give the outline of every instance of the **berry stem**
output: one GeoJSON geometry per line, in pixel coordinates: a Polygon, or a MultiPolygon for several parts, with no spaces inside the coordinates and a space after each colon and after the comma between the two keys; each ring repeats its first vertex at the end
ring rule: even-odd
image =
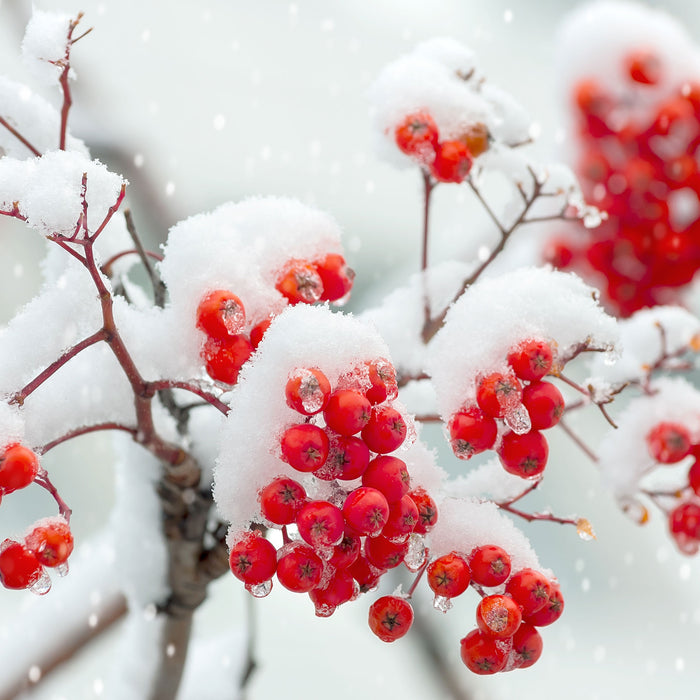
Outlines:
{"type": "MultiPolygon", "coordinates": [[[[115,254],[106,261],[101,267],[102,271],[107,277],[111,277],[111,266],[118,260],[129,255],[140,254],[139,250],[135,249],[127,249],[115,254]]],[[[152,259],[159,261],[163,259],[160,255],[151,251],[145,251],[145,255],[152,259]]]]}
{"type": "Polygon", "coordinates": [[[80,436],[94,432],[112,430],[125,431],[135,436],[137,432],[135,428],[112,422],[106,422],[88,426],[84,426],[68,432],[61,436],[45,444],[36,450],[38,454],[43,455],[58,445],[80,436]]]}
{"type": "Polygon", "coordinates": [[[417,587],[419,582],[428,566],[430,561],[429,557],[429,553],[430,552],[426,551],[426,556],[424,562],[416,574],[415,578],[412,584],[406,594],[405,597],[406,600],[410,600],[417,587]]]}
{"type": "Polygon", "coordinates": [[[56,488],[51,481],[46,470],[41,467],[34,481],[34,482],[49,492],[56,502],[58,506],[60,515],[69,523],[71,518],[72,510],[61,497],[56,488]]]}
{"type": "Polygon", "coordinates": [[[4,126],[9,132],[13,135],[28,149],[36,156],[39,157],[43,154],[36,148],[16,129],[12,126],[0,115],[0,125],[4,126]]]}
{"type": "Polygon", "coordinates": [[[179,389],[187,391],[198,396],[221,412],[223,415],[227,415],[229,411],[229,406],[224,403],[213,394],[203,389],[195,383],[172,380],[159,380],[146,383],[147,391],[161,391],[167,389],[179,389]]]}
{"type": "Polygon", "coordinates": [[[495,503],[498,507],[507,512],[524,519],[529,522],[538,521],[544,521],[562,524],[578,525],[580,519],[575,517],[573,518],[562,518],[549,513],[531,513],[512,507],[512,506],[499,503],[495,503]]]}
{"type": "Polygon", "coordinates": [[[541,483],[541,479],[536,479],[530,484],[518,495],[512,498],[496,504],[501,507],[509,506],[517,502],[536,489],[541,483]]]}

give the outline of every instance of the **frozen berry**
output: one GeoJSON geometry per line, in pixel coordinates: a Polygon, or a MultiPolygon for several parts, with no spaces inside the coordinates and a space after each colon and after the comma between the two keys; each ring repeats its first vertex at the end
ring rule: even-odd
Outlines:
{"type": "Polygon", "coordinates": [[[373,603],[369,610],[369,626],[373,633],[383,641],[392,642],[404,636],[409,630],[413,621],[413,611],[411,606],[405,599],[394,596],[384,596],[373,603]]]}
{"type": "Polygon", "coordinates": [[[207,293],[199,303],[196,314],[196,326],[214,339],[223,340],[241,333],[245,325],[246,318],[243,304],[239,297],[227,290],[215,290],[207,293]]]}

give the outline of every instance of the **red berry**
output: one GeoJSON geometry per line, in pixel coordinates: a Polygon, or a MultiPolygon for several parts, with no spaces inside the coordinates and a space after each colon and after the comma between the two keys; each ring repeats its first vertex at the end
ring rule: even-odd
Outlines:
{"type": "Polygon", "coordinates": [[[43,566],[54,567],[65,563],[72,552],[74,544],[73,537],[68,524],[65,519],[60,517],[48,518],[35,526],[25,539],[26,546],[43,566]]]}
{"type": "Polygon", "coordinates": [[[360,555],[347,569],[359,586],[361,592],[365,593],[375,589],[378,585],[380,577],[385,573],[385,570],[372,566],[364,555],[360,555]]]}
{"type": "Polygon", "coordinates": [[[518,629],[513,637],[513,646],[512,650],[515,657],[517,668],[526,668],[532,666],[541,656],[543,645],[542,639],[538,631],[530,624],[523,622],[518,629]]]}
{"type": "Polygon", "coordinates": [[[467,147],[471,155],[475,158],[490,148],[490,135],[487,126],[481,122],[475,122],[466,127],[465,131],[461,133],[458,140],[463,142],[467,147]]]}
{"type": "Polygon", "coordinates": [[[471,578],[471,574],[469,566],[463,557],[454,551],[450,553],[437,558],[427,567],[427,582],[431,589],[436,595],[448,598],[452,598],[460,595],[468,588],[471,578]]]}
{"type": "Polygon", "coordinates": [[[546,243],[542,253],[542,257],[543,261],[559,269],[567,269],[572,262],[574,257],[574,248],[568,240],[563,238],[553,238],[546,243]]]}
{"type": "Polygon", "coordinates": [[[395,129],[395,141],[402,152],[417,158],[424,163],[431,163],[435,156],[435,149],[438,143],[438,129],[430,114],[419,112],[408,115],[395,129]]]}
{"type": "Polygon", "coordinates": [[[339,389],[331,394],[324,410],[324,418],[329,428],[342,435],[350,436],[360,432],[368,422],[370,418],[371,405],[363,394],[356,391],[339,389]]]}
{"type": "Polygon", "coordinates": [[[253,347],[249,340],[243,335],[237,335],[224,340],[208,339],[202,348],[201,355],[205,362],[206,371],[212,379],[231,385],[236,383],[240,369],[248,360],[253,352],[253,347]]]}
{"type": "Polygon", "coordinates": [[[626,56],[624,60],[626,69],[629,76],[635,82],[646,85],[653,85],[659,82],[661,75],[661,64],[657,54],[649,50],[638,50],[632,52],[626,56]]]}
{"type": "Polygon", "coordinates": [[[541,430],[550,428],[557,424],[563,414],[565,407],[563,396],[556,386],[549,382],[543,381],[534,381],[524,388],[522,401],[531,419],[531,426],[533,430],[541,430]]]}
{"type": "Polygon", "coordinates": [[[241,333],[245,325],[246,318],[243,304],[239,297],[227,290],[215,290],[207,293],[199,303],[196,314],[196,326],[210,337],[219,340],[223,340],[241,333]]]}
{"type": "Polygon", "coordinates": [[[21,543],[7,539],[0,544],[0,584],[9,589],[24,589],[30,587],[41,578],[43,571],[42,566],[32,551],[21,543]]]}
{"type": "Polygon", "coordinates": [[[380,490],[390,504],[399,500],[408,493],[410,486],[410,476],[405,462],[398,458],[386,455],[381,455],[370,461],[369,465],[362,476],[362,485],[380,490]]]}
{"type": "Polygon", "coordinates": [[[517,603],[509,596],[496,594],[482,598],[477,607],[476,614],[477,625],[481,631],[499,639],[505,639],[514,635],[521,622],[522,616],[517,603]]]}
{"type": "Polygon", "coordinates": [[[511,571],[511,559],[506,551],[495,545],[483,545],[473,549],[468,560],[471,571],[472,580],[478,584],[487,587],[499,586],[507,580],[511,571]]]}
{"type": "Polygon", "coordinates": [[[548,454],[548,446],[546,438],[538,431],[534,430],[528,433],[521,435],[511,432],[503,436],[498,452],[500,460],[505,470],[510,473],[523,478],[534,478],[542,473],[546,465],[548,454]]]}
{"type": "Polygon", "coordinates": [[[477,386],[476,399],[479,406],[487,415],[496,418],[502,418],[511,408],[516,406],[521,402],[522,394],[522,387],[515,374],[511,373],[494,372],[482,378],[477,386]]]}
{"type": "Polygon", "coordinates": [[[356,489],[347,496],[343,506],[343,515],[349,526],[358,534],[373,536],[379,534],[386,523],[389,516],[389,505],[384,495],[378,489],[363,486],[356,489]]]}
{"type": "Polygon", "coordinates": [[[256,531],[244,533],[237,538],[231,549],[229,559],[230,567],[234,576],[245,583],[253,586],[270,580],[276,571],[277,561],[276,548],[256,531]]]}
{"type": "Polygon", "coordinates": [[[383,641],[392,642],[404,636],[409,630],[413,621],[413,611],[411,606],[405,599],[394,596],[384,596],[370,605],[368,622],[373,633],[383,641]]]}
{"type": "Polygon", "coordinates": [[[681,503],[672,510],[669,516],[669,526],[672,534],[677,540],[680,536],[679,545],[683,539],[696,541],[700,542],[700,502],[694,500],[681,503]]]}
{"type": "Polygon", "coordinates": [[[323,562],[310,546],[297,542],[286,546],[282,549],[277,564],[277,578],[282,585],[289,590],[301,593],[308,592],[317,586],[321,579],[323,571],[323,562]]]}
{"type": "Polygon", "coordinates": [[[314,473],[315,477],[328,481],[336,479],[341,480],[353,480],[362,476],[369,464],[370,454],[369,449],[361,438],[352,436],[332,435],[330,439],[330,446],[327,460],[323,466],[314,473]]]}
{"type": "Polygon", "coordinates": [[[700,495],[700,459],[696,458],[688,471],[688,477],[689,485],[696,495],[700,495]]]}
{"type": "Polygon", "coordinates": [[[497,436],[497,425],[495,419],[487,415],[479,407],[473,406],[456,412],[451,418],[448,425],[452,448],[455,455],[462,459],[469,459],[475,454],[480,453],[493,447],[497,436]]]}
{"type": "Polygon", "coordinates": [[[405,540],[411,533],[415,531],[419,521],[419,513],[418,508],[412,498],[408,495],[404,495],[400,500],[389,504],[389,516],[385,525],[382,531],[382,536],[386,537],[393,540],[405,540]]]}
{"type": "Polygon", "coordinates": [[[500,640],[490,635],[484,634],[480,629],[474,629],[461,640],[461,657],[464,664],[473,672],[480,675],[488,675],[497,673],[503,669],[507,660],[510,647],[507,641],[500,640]]]}
{"type": "Polygon", "coordinates": [[[541,609],[547,604],[551,590],[551,586],[547,578],[540,572],[530,568],[525,568],[513,574],[506,584],[505,590],[515,601],[521,607],[523,616],[528,617],[541,609]]]}
{"type": "Polygon", "coordinates": [[[469,173],[473,164],[473,159],[471,154],[465,143],[458,141],[446,141],[438,144],[435,154],[435,158],[431,165],[431,171],[434,177],[440,182],[461,183],[469,173]]]}
{"type": "Polygon", "coordinates": [[[291,426],[282,434],[281,441],[282,458],[295,469],[302,472],[312,472],[323,466],[328,456],[329,450],[329,440],[324,430],[318,426],[308,423],[291,426]]]}
{"type": "Polygon", "coordinates": [[[381,535],[376,537],[367,538],[365,542],[365,556],[370,564],[380,569],[389,569],[394,568],[401,564],[408,551],[409,544],[407,540],[403,542],[394,542],[381,535]]]}
{"type": "Polygon", "coordinates": [[[303,415],[312,415],[318,413],[325,407],[331,392],[330,382],[322,371],[316,368],[298,368],[291,373],[285,387],[286,404],[303,415]]]}
{"type": "Polygon", "coordinates": [[[335,546],[331,557],[328,561],[329,564],[337,569],[344,569],[350,567],[357,559],[360,555],[362,545],[362,541],[359,535],[346,531],[340,543],[335,546]]]}
{"type": "Polygon", "coordinates": [[[18,444],[14,444],[5,448],[4,452],[0,456],[0,490],[7,494],[27,486],[33,482],[39,470],[39,463],[37,455],[27,447],[18,444]]]}
{"type": "Polygon", "coordinates": [[[323,588],[316,588],[310,591],[309,595],[315,607],[315,614],[320,617],[327,617],[331,615],[338,606],[355,598],[359,591],[355,582],[348,572],[341,571],[337,571],[323,588]]]}
{"type": "Polygon", "coordinates": [[[342,540],[344,529],[343,513],[334,505],[325,501],[310,501],[301,508],[296,518],[296,522],[301,538],[306,542],[314,547],[330,547],[336,545],[342,540]]]}
{"type": "Polygon", "coordinates": [[[323,292],[323,282],[314,265],[304,260],[290,260],[281,271],[276,284],[276,288],[291,304],[302,303],[313,303],[319,301],[323,292]]]}
{"type": "Polygon", "coordinates": [[[293,523],[299,510],[306,501],[306,492],[300,484],[292,479],[283,476],[274,479],[260,491],[259,498],[261,509],[261,513],[266,520],[277,525],[284,525],[293,523]]]}
{"type": "Polygon", "coordinates": [[[316,270],[321,279],[323,287],[323,291],[320,297],[320,301],[329,301],[334,302],[343,300],[348,296],[351,291],[355,274],[353,270],[347,266],[343,256],[335,253],[329,253],[325,258],[315,263],[316,270]]]}
{"type": "Polygon", "coordinates": [[[408,494],[417,506],[419,518],[414,531],[419,534],[425,534],[434,527],[438,519],[438,510],[435,502],[425,489],[419,487],[415,489],[408,494]]]}
{"type": "Polygon", "coordinates": [[[385,454],[395,451],[404,441],[407,434],[407,425],[402,415],[391,406],[386,405],[372,408],[369,420],[361,432],[362,438],[371,451],[381,454],[385,454]]]}
{"type": "Polygon", "coordinates": [[[522,380],[535,381],[543,378],[551,370],[553,362],[553,355],[551,347],[546,341],[531,339],[518,344],[508,355],[507,361],[517,376],[522,380]]]}
{"type": "Polygon", "coordinates": [[[559,585],[550,581],[550,591],[548,600],[544,607],[538,611],[528,616],[524,621],[531,625],[537,626],[537,627],[550,625],[561,617],[564,607],[564,600],[559,585]]]}
{"type": "Polygon", "coordinates": [[[366,390],[365,395],[372,405],[382,403],[387,400],[393,400],[398,394],[398,388],[395,369],[390,362],[381,358],[368,363],[368,376],[371,386],[366,390]]]}
{"type": "Polygon", "coordinates": [[[691,440],[689,432],[683,425],[676,423],[664,422],[655,426],[646,436],[647,446],[652,457],[657,461],[664,464],[670,464],[678,462],[688,455],[691,449],[691,440]]]}
{"type": "Polygon", "coordinates": [[[264,336],[272,322],[272,319],[265,319],[251,328],[250,335],[250,341],[253,349],[257,349],[264,336]]]}

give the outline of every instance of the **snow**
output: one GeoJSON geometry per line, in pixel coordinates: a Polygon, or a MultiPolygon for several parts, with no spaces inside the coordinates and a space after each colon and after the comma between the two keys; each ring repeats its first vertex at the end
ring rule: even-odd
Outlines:
{"type": "Polygon", "coordinates": [[[43,11],[35,8],[27,25],[22,46],[22,53],[25,63],[36,79],[47,85],[51,85],[57,83],[63,68],[55,63],[65,59],[70,24],[73,18],[66,14],[43,11]]]}

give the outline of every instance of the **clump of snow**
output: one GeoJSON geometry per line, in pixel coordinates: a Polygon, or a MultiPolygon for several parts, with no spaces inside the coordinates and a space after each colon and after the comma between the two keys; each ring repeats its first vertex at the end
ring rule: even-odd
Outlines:
{"type": "Polygon", "coordinates": [[[638,311],[628,318],[617,321],[620,337],[618,348],[620,355],[615,363],[611,364],[603,357],[593,357],[589,369],[596,384],[603,380],[613,385],[619,385],[629,381],[642,380],[646,377],[648,370],[660,360],[663,352],[671,356],[695,345],[700,339],[700,320],[684,308],[672,306],[657,306],[638,311]]]}
{"type": "Polygon", "coordinates": [[[685,426],[694,442],[700,441],[700,392],[682,378],[662,378],[650,385],[653,395],[644,395],[630,401],[623,412],[616,416],[617,430],[612,430],[602,439],[598,453],[602,478],[620,502],[624,503],[637,493],[640,482],[656,463],[648,451],[646,437],[650,430],[661,422],[672,422],[685,426]]]}
{"type": "Polygon", "coordinates": [[[446,487],[451,496],[475,498],[481,500],[488,498],[496,502],[505,502],[521,494],[525,488],[529,488],[532,484],[523,481],[521,477],[510,474],[504,470],[500,461],[496,458],[492,458],[478,466],[471,469],[465,474],[450,480],[446,487]]]}
{"type": "Polygon", "coordinates": [[[6,401],[0,401],[0,450],[13,443],[21,443],[24,436],[24,426],[20,410],[16,405],[11,405],[6,401]]]}
{"type": "Polygon", "coordinates": [[[31,19],[27,25],[22,45],[22,56],[27,67],[35,77],[43,83],[49,85],[55,84],[59,79],[62,68],[61,62],[65,60],[70,25],[74,18],[66,14],[44,11],[34,8],[31,19]]]}
{"type": "Polygon", "coordinates": [[[497,88],[485,85],[476,64],[473,53],[453,39],[436,38],[419,45],[411,52],[388,64],[381,72],[369,90],[376,145],[379,155],[400,167],[415,165],[415,161],[401,152],[395,143],[394,134],[398,125],[409,115],[421,112],[430,114],[436,123],[441,140],[457,139],[470,127],[478,123],[486,125],[492,137],[501,142],[514,143],[527,141],[529,121],[523,111],[511,97],[497,88]]]}
{"type": "Polygon", "coordinates": [[[476,382],[479,375],[506,369],[506,357],[511,348],[519,342],[531,338],[547,340],[560,358],[570,349],[583,342],[612,351],[618,339],[615,319],[607,314],[598,303],[596,291],[575,275],[546,268],[523,268],[498,277],[481,279],[466,291],[449,310],[444,325],[429,347],[427,368],[435,386],[440,414],[446,419],[464,405],[475,401],[476,382]]]}

